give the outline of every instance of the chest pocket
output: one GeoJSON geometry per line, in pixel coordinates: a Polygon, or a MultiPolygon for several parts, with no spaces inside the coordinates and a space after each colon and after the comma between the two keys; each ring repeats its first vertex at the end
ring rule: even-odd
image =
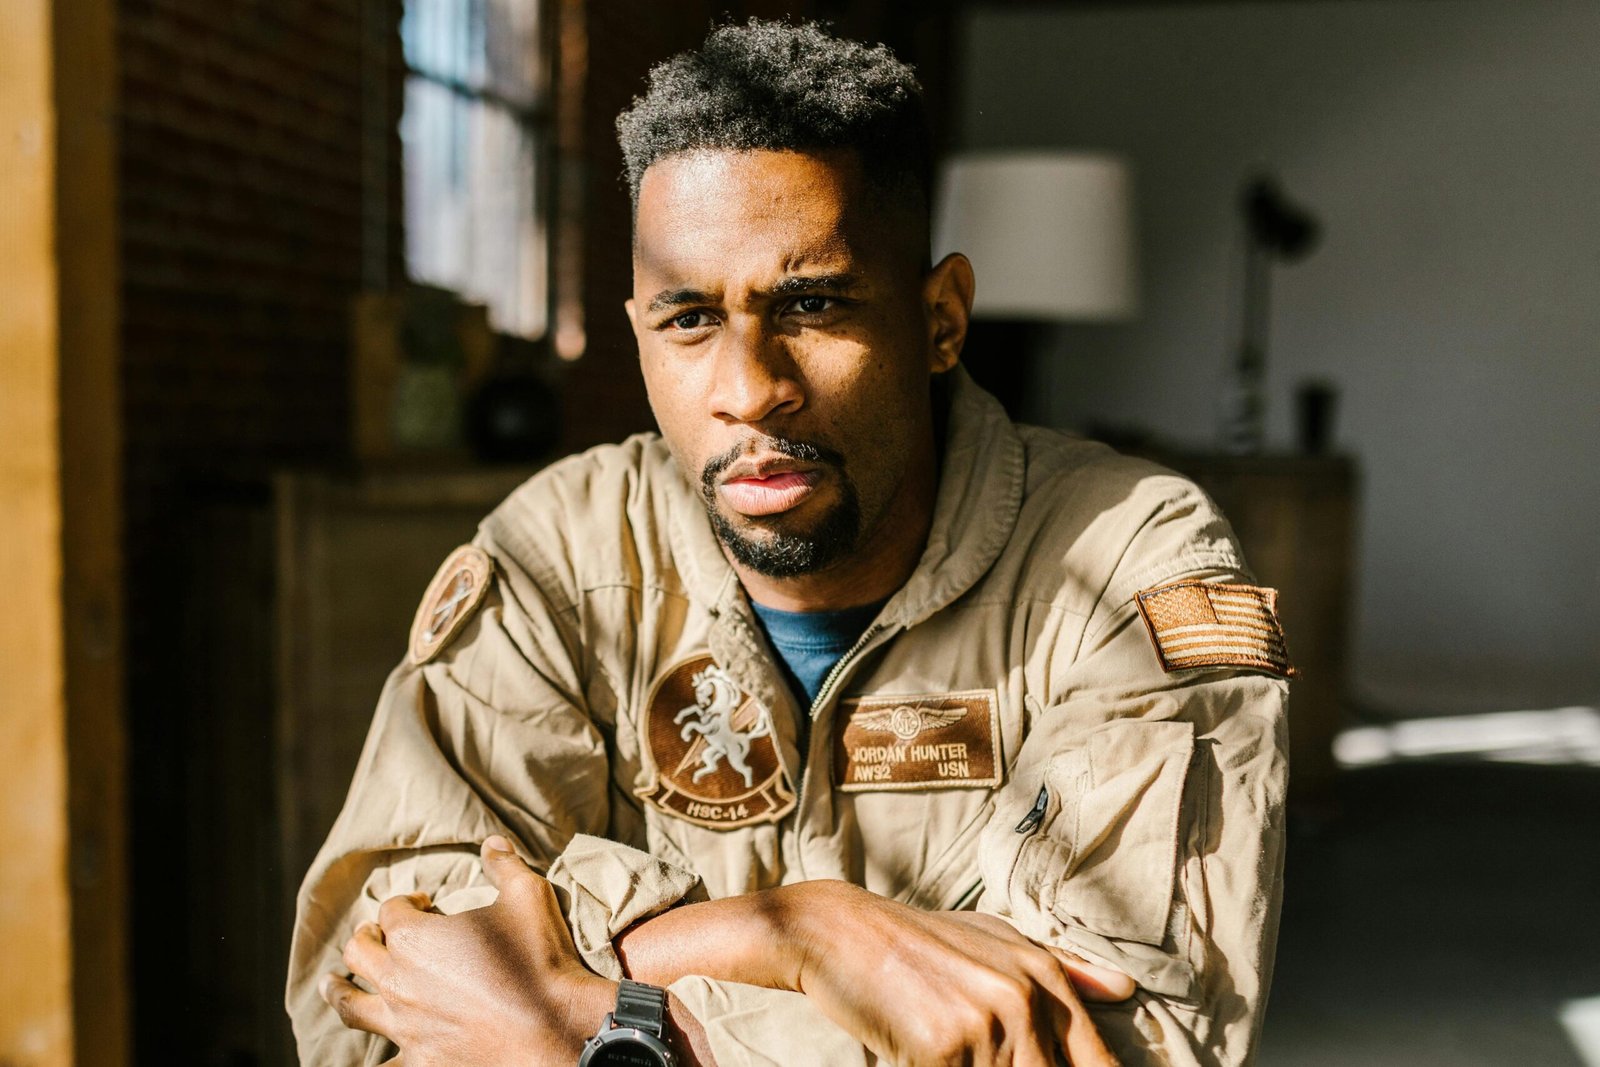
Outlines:
{"type": "Polygon", "coordinates": [[[1064,923],[1118,939],[1160,945],[1165,938],[1174,890],[1184,784],[1194,747],[1193,725],[1185,722],[1118,721],[1101,726],[1077,744],[1051,757],[1043,781],[1049,796],[1043,819],[1018,853],[1013,883],[1064,923]]]}

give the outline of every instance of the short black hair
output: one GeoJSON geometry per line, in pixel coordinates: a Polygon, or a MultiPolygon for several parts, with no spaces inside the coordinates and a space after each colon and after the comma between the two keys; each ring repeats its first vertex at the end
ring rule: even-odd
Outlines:
{"type": "Polygon", "coordinates": [[[747,23],[715,26],[700,48],[661,62],[650,71],[647,91],[618,116],[616,124],[631,198],[636,209],[643,175],[651,164],[668,155],[705,149],[816,151],[834,149],[854,149],[870,186],[897,197],[912,195],[924,226],[931,202],[932,150],[922,91],[912,69],[885,47],[837,37],[815,21],[796,24],[751,18],[747,23]]]}

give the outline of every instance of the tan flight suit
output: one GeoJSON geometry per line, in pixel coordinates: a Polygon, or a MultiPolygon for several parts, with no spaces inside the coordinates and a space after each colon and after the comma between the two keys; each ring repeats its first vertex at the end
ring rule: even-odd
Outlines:
{"type": "MultiPolygon", "coordinates": [[[[691,487],[653,435],[567,459],[533,478],[484,521],[475,542],[493,568],[476,609],[423,665],[415,652],[388,679],[344,809],[301,889],[287,995],[303,1063],[321,1066],[381,1062],[386,1043],[345,1029],[315,992],[319,975],[339,968],[342,942],[389,895],[425,889],[447,913],[489,902],[475,853],[485,835],[506,833],[563,893],[577,946],[597,972],[621,976],[609,940],[634,921],[701,892],[714,898],[807,879],[840,878],[923,909],[975,908],[1007,918],[1020,932],[1129,973],[1141,987],[1129,1003],[1094,1008],[1096,1022],[1126,1064],[1243,1064],[1251,1058],[1266,998],[1279,905],[1285,775],[1285,681],[1226,663],[1167,671],[1135,594],[1183,578],[1249,582],[1228,524],[1191,482],[1093,443],[1010,423],[995,402],[955,370],[933,529],[916,571],[827,680],[812,709],[806,756],[796,747],[801,715],[691,487]]],[[[672,988],[704,1024],[722,1067],[876,1062],[799,994],[689,977],[672,988]]]]}

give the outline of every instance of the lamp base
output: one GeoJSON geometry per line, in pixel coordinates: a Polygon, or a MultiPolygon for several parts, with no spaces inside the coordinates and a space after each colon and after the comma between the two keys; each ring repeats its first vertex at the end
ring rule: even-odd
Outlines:
{"type": "Polygon", "coordinates": [[[1041,413],[1036,404],[1028,402],[1034,368],[1047,337],[1048,324],[1032,319],[983,319],[970,322],[961,361],[975,382],[998,399],[1013,421],[1039,421],[1041,413]]]}

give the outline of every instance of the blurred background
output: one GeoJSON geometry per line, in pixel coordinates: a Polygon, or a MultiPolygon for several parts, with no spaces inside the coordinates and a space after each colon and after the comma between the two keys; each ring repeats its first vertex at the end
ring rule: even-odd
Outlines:
{"type": "Polygon", "coordinates": [[[1224,504],[1262,581],[1278,587],[1294,660],[1292,835],[1277,974],[1260,1060],[1263,1065],[1600,1065],[1600,455],[1600,7],[1591,0],[1257,0],[1250,2],[443,0],[4,0],[0,8],[0,714],[0,1065],[292,1063],[280,994],[294,888],[340,805],[373,702],[434,566],[512,486],[555,456],[652,427],[621,302],[629,292],[629,213],[612,126],[652,63],[698,43],[714,16],[811,16],[892,47],[920,71],[943,154],[936,243],[973,256],[981,290],[968,364],[1022,418],[1093,435],[1189,472],[1224,504]]]}

